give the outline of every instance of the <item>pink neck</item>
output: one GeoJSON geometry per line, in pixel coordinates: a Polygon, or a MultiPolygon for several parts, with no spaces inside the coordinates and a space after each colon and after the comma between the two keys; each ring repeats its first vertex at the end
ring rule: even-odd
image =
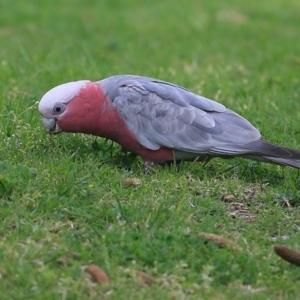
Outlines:
{"type": "Polygon", "coordinates": [[[63,131],[70,132],[77,132],[95,135],[113,140],[129,151],[141,156],[144,160],[158,163],[162,163],[173,160],[173,153],[172,149],[162,148],[156,151],[144,148],[138,141],[137,137],[128,129],[124,121],[100,88],[96,83],[88,83],[86,87],[81,91],[80,95],[76,97],[69,103],[66,111],[61,119],[58,118],[58,124],[63,131]]]}

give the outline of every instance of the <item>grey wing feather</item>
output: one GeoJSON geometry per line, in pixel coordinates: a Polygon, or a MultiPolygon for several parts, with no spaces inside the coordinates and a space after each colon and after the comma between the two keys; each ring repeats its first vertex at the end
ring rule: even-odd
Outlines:
{"type": "Polygon", "coordinates": [[[149,149],[156,150],[162,147],[166,147],[178,150],[196,153],[224,155],[242,154],[247,153],[248,149],[243,146],[248,143],[260,139],[260,132],[255,128],[245,119],[218,103],[211,100],[195,94],[188,90],[179,86],[155,79],[138,76],[124,75],[109,77],[99,82],[106,94],[120,114],[128,127],[137,137],[140,143],[145,147],[149,149]]]}

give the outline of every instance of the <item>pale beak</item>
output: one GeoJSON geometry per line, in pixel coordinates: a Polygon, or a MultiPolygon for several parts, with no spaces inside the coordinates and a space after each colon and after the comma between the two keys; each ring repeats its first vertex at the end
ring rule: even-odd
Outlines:
{"type": "Polygon", "coordinates": [[[45,129],[48,133],[53,134],[59,133],[62,132],[62,131],[58,125],[57,124],[57,119],[55,118],[47,118],[42,116],[42,121],[45,129]]]}

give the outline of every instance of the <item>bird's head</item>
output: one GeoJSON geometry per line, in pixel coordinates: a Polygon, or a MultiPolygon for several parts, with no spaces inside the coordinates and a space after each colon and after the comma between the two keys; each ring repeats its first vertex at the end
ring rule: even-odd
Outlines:
{"type": "Polygon", "coordinates": [[[98,84],[87,80],[80,80],[82,81],[69,82],[55,87],[47,92],[40,101],[38,108],[42,118],[43,124],[47,132],[52,134],[59,133],[63,131],[70,132],[85,132],[90,130],[86,128],[90,123],[93,115],[100,105],[100,101],[103,94],[98,84]]]}

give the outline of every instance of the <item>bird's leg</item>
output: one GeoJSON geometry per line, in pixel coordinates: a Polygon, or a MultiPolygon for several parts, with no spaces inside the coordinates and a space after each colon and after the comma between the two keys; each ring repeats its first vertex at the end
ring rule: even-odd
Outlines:
{"type": "Polygon", "coordinates": [[[143,171],[145,174],[149,174],[151,169],[155,164],[154,162],[150,161],[144,161],[144,164],[143,171]]]}

